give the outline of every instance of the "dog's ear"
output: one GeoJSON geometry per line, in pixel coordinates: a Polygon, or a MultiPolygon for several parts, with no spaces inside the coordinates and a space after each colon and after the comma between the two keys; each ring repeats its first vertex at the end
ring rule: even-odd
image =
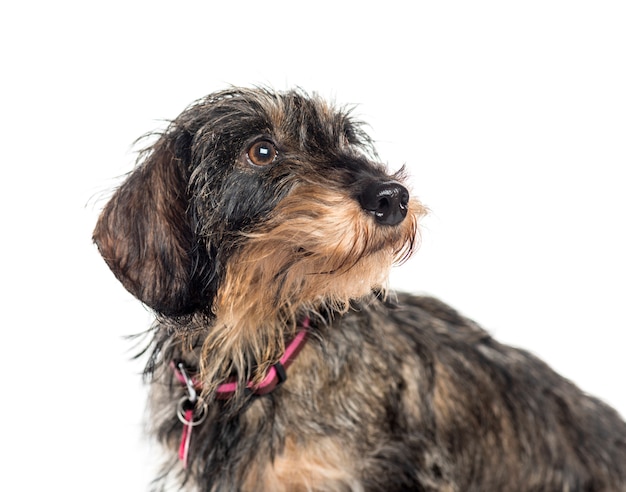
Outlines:
{"type": "Polygon", "coordinates": [[[192,298],[199,293],[193,286],[192,270],[198,268],[198,248],[195,244],[188,216],[188,173],[189,145],[184,144],[187,139],[165,134],[152,148],[148,156],[129,176],[115,193],[100,215],[93,236],[101,254],[115,275],[133,295],[157,312],[167,315],[179,315],[188,313],[197,308],[199,299],[192,298]]]}

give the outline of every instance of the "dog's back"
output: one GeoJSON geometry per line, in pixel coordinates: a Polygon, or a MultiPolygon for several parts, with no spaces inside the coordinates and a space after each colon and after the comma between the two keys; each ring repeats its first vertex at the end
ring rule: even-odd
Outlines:
{"type": "Polygon", "coordinates": [[[448,464],[452,480],[458,490],[583,491],[609,491],[626,490],[626,424],[614,410],[598,400],[586,395],[531,354],[498,343],[473,323],[461,317],[449,307],[431,298],[400,296],[397,308],[389,310],[389,316],[395,320],[399,329],[418,354],[422,386],[428,388],[427,395],[420,395],[418,414],[429,418],[419,422],[417,431],[427,436],[433,451],[441,451],[443,463],[448,464]]]}

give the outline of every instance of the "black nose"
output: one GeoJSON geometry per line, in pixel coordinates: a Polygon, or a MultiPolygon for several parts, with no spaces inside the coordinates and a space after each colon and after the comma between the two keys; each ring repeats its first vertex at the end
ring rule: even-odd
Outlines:
{"type": "Polygon", "coordinates": [[[405,187],[394,181],[388,181],[386,182],[374,182],[368,185],[362,192],[359,197],[360,203],[363,209],[373,215],[378,223],[385,225],[396,225],[403,221],[407,213],[409,197],[409,192],[405,187]]]}

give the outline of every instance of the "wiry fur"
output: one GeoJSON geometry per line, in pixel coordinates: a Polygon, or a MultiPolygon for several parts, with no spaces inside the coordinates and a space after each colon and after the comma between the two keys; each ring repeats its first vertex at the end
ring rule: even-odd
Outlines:
{"type": "Polygon", "coordinates": [[[140,162],[104,209],[93,235],[101,253],[123,285],[157,314],[146,372],[151,382],[151,430],[171,453],[156,488],[175,480],[193,490],[345,491],[529,491],[626,490],[626,425],[612,409],[589,397],[527,353],[498,344],[479,327],[435,299],[385,292],[388,270],[413,252],[424,207],[411,197],[405,219],[388,225],[374,218],[359,199],[373,183],[403,182],[403,172],[392,175],[379,163],[371,141],[351,115],[301,91],[277,93],[265,89],[232,89],[202,98],[183,112],[142,156],[140,162]],[[227,400],[216,399],[216,386],[230,378],[258,383],[283,353],[303,317],[311,318],[310,339],[290,369],[287,382],[266,396],[252,396],[241,390],[227,400]],[[183,428],[176,415],[177,403],[186,393],[169,365],[178,360],[197,370],[208,406],[207,419],[193,431],[187,469],[176,458],[183,428]],[[273,143],[279,153],[272,164],[256,167],[248,158],[248,148],[261,138],[273,143]]]}

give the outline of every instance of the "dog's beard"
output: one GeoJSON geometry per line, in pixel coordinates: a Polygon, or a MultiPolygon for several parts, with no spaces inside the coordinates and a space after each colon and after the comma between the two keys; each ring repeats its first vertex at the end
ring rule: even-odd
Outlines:
{"type": "Polygon", "coordinates": [[[416,244],[419,220],[425,210],[417,200],[411,201],[407,218],[397,226],[381,226],[361,208],[359,204],[338,191],[313,185],[304,185],[295,189],[277,205],[271,216],[253,232],[246,234],[238,251],[230,260],[214,306],[215,324],[203,346],[202,369],[206,387],[211,388],[225,378],[236,374],[243,382],[249,378],[258,384],[269,367],[279,359],[284,350],[285,337],[293,336],[299,316],[322,309],[345,313],[353,300],[371,294],[372,290],[385,291],[391,266],[408,258],[416,244]]]}

